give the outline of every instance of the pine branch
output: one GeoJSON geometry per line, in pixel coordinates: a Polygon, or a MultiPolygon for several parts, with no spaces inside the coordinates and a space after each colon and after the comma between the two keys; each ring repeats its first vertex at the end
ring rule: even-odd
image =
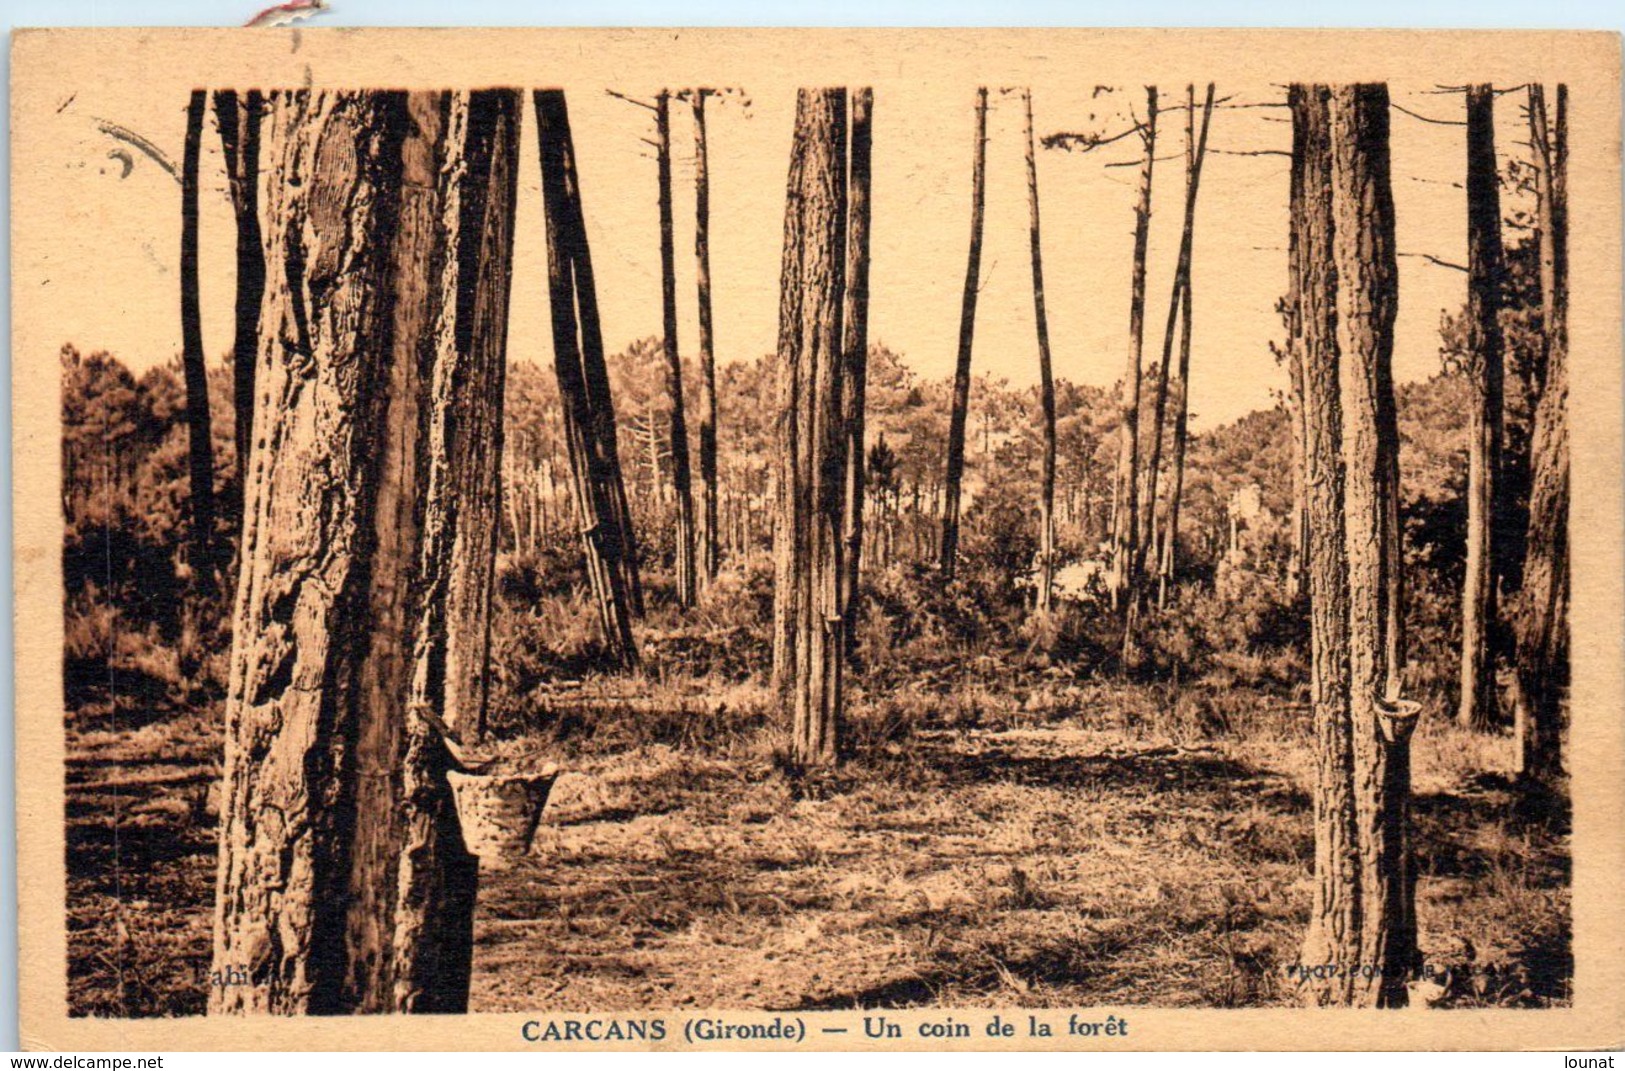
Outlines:
{"type": "Polygon", "coordinates": [[[1395,256],[1422,259],[1440,267],[1467,273],[1469,269],[1465,266],[1444,260],[1431,254],[1400,251],[1395,256]]]}
{"type": "Polygon", "coordinates": [[[607,95],[642,108],[644,108],[652,112],[657,110],[656,105],[647,101],[641,100],[615,90],[606,88],[605,91],[607,95]]]}
{"type": "Polygon", "coordinates": [[[1426,116],[1411,110],[1395,102],[1390,101],[1390,108],[1420,121],[1438,125],[1459,126],[1466,126],[1466,120],[1449,120],[1426,116]]]}

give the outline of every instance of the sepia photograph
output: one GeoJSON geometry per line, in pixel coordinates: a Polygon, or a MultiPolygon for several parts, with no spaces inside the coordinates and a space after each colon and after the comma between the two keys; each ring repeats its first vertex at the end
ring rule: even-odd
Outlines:
{"type": "Polygon", "coordinates": [[[1060,31],[358,31],[298,26],[238,31],[26,31],[13,37],[13,360],[24,1033],[60,1046],[637,1048],[1604,1047],[1623,1044],[1621,933],[1620,41],[1616,34],[1060,31]],[[353,1017],[317,1041],[301,1017],[353,1017]]]}

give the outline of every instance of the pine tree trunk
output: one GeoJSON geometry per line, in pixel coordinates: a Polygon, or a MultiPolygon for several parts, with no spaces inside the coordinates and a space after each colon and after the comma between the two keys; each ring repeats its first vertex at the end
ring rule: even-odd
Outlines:
{"type": "Polygon", "coordinates": [[[251,448],[255,361],[257,354],[260,309],[265,286],[265,265],[259,216],[259,146],[263,96],[257,89],[241,95],[231,89],[214,93],[214,107],[220,133],[236,227],[236,271],[235,326],[233,350],[235,437],[239,491],[246,482],[247,461],[251,448]]]}
{"type": "Polygon", "coordinates": [[[803,404],[798,362],[802,345],[804,293],[801,283],[806,240],[801,200],[803,180],[811,133],[803,127],[800,112],[792,142],[786,190],[786,208],[781,266],[781,284],[775,386],[774,460],[770,474],[774,512],[773,521],[774,593],[772,689],[786,708],[793,711],[802,593],[797,571],[807,557],[806,544],[810,508],[799,492],[797,472],[805,446],[796,416],[803,404]]]}
{"type": "Polygon", "coordinates": [[[519,120],[518,92],[278,92],[268,102],[268,272],[254,420],[262,445],[252,452],[231,665],[213,967],[246,971],[250,984],[212,989],[210,1011],[297,1014],[466,1011],[478,866],[465,849],[445,774],[453,761],[433,721],[463,733],[480,721],[489,646],[488,614],[499,503],[501,408],[519,120]]]}
{"type": "Polygon", "coordinates": [[[1568,390],[1567,386],[1568,310],[1566,166],[1567,154],[1566,85],[1557,86],[1555,120],[1549,117],[1543,85],[1529,87],[1530,130],[1537,176],[1540,273],[1542,303],[1544,372],[1536,413],[1532,447],[1532,484],[1522,586],[1514,621],[1517,655],[1517,753],[1521,774],[1536,788],[1554,789],[1562,776],[1562,737],[1563,693],[1568,682],[1568,611],[1570,591],[1568,528],[1569,486],[1568,390]]]}
{"type": "Polygon", "coordinates": [[[447,350],[432,382],[435,424],[430,427],[430,508],[425,511],[426,551],[431,563],[423,568],[435,592],[444,591],[444,664],[419,641],[418,672],[433,671],[422,686],[444,689],[443,722],[468,737],[483,737],[487,727],[492,594],[495,578],[502,491],[501,468],[514,217],[517,194],[522,97],[516,92],[486,91],[464,94],[422,94],[421,108],[436,107],[446,114],[452,135],[464,138],[463,154],[473,173],[459,197],[458,265],[442,267],[440,287],[446,304],[454,303],[457,350],[447,350]]]}
{"type": "Polygon", "coordinates": [[[1181,331],[1179,376],[1177,380],[1171,466],[1171,481],[1165,518],[1160,532],[1158,549],[1159,561],[1158,606],[1161,610],[1167,606],[1177,564],[1177,546],[1184,481],[1185,460],[1188,434],[1189,399],[1188,382],[1191,335],[1191,290],[1188,280],[1181,293],[1181,331]]]}
{"type": "Polygon", "coordinates": [[[661,518],[665,497],[662,476],[659,423],[654,397],[650,394],[645,403],[641,431],[644,449],[644,460],[647,464],[649,476],[647,498],[650,513],[657,523],[661,518]]]}
{"type": "Polygon", "coordinates": [[[693,91],[692,108],[695,142],[696,229],[695,243],[701,385],[701,410],[699,430],[699,460],[702,489],[699,548],[700,581],[707,585],[715,578],[719,561],[718,539],[717,404],[713,342],[712,299],[709,248],[709,190],[708,157],[704,108],[706,89],[693,91]]]}
{"type": "Polygon", "coordinates": [[[1498,718],[1495,678],[1497,500],[1501,466],[1503,391],[1503,344],[1499,321],[1504,271],[1494,135],[1494,93],[1491,85],[1481,84],[1467,87],[1467,145],[1469,373],[1475,400],[1470,416],[1466,564],[1462,602],[1462,634],[1458,720],[1464,728],[1487,730],[1498,718]]]}
{"type": "Polygon", "coordinates": [[[574,280],[583,372],[591,412],[596,449],[607,470],[609,515],[613,523],[605,527],[601,541],[612,567],[619,572],[631,616],[642,617],[645,607],[638,558],[638,545],[619,447],[619,431],[605,354],[593,266],[588,242],[573,144],[566,142],[566,183],[571,195],[564,204],[570,216],[568,231],[581,237],[570,251],[574,280]]]}
{"type": "Polygon", "coordinates": [[[1055,496],[1056,430],[1055,398],[1042,266],[1040,216],[1031,92],[1029,87],[1023,91],[1026,176],[1028,189],[1030,246],[1036,331],[1039,361],[1042,432],[1042,450],[1040,492],[1039,570],[1037,579],[1036,604],[1039,613],[1049,613],[1051,609],[1056,555],[1054,505],[1055,496]]]}
{"type": "MultiPolygon", "coordinates": [[[[1385,361],[1378,365],[1379,433],[1383,440],[1384,481],[1391,492],[1385,491],[1382,497],[1381,547],[1388,565],[1384,572],[1386,622],[1384,627],[1385,665],[1389,691],[1397,693],[1401,685],[1407,658],[1407,632],[1405,622],[1405,577],[1403,563],[1402,488],[1399,465],[1399,432],[1390,361],[1385,361]]],[[[1408,750],[1405,756],[1408,769],[1408,750]]],[[[1408,796],[1408,771],[1406,778],[1408,796]]]]}
{"type": "MultiPolygon", "coordinates": [[[[1377,550],[1374,562],[1355,557],[1367,577],[1355,574],[1353,598],[1375,604],[1370,611],[1382,641],[1370,674],[1384,701],[1371,703],[1379,730],[1356,737],[1357,781],[1378,788],[1362,821],[1369,827],[1364,902],[1384,904],[1381,919],[1367,912],[1364,940],[1373,957],[1388,965],[1376,999],[1396,1004],[1407,1001],[1404,983],[1420,966],[1415,909],[1416,865],[1410,849],[1411,754],[1408,735],[1399,732],[1390,745],[1380,733],[1385,713],[1402,696],[1406,651],[1404,564],[1401,516],[1400,440],[1392,368],[1399,286],[1389,145],[1390,106],[1386,85],[1340,88],[1340,110],[1334,113],[1334,132],[1349,131],[1338,142],[1355,146],[1353,165],[1336,170],[1345,210],[1339,224],[1340,277],[1354,282],[1340,293],[1340,330],[1351,334],[1357,345],[1342,344],[1343,353],[1358,355],[1361,367],[1374,366],[1360,392],[1361,428],[1369,411],[1376,435],[1374,486],[1377,550]],[[1372,228],[1370,238],[1359,237],[1350,216],[1372,228]]],[[[1357,434],[1353,449],[1364,450],[1357,434]]]]}
{"type": "MultiPolygon", "coordinates": [[[[1304,232],[1310,221],[1306,199],[1320,196],[1319,190],[1305,189],[1310,150],[1303,140],[1320,130],[1314,123],[1318,112],[1303,112],[1309,106],[1306,87],[1295,85],[1289,88],[1289,106],[1294,110],[1293,147],[1289,172],[1290,203],[1288,291],[1280,307],[1287,330],[1284,354],[1289,380],[1288,415],[1290,424],[1292,455],[1290,534],[1291,540],[1287,582],[1288,597],[1295,600],[1309,597],[1309,514],[1307,500],[1307,440],[1304,371],[1306,297],[1303,288],[1309,281],[1310,267],[1305,258],[1311,237],[1304,232]],[[1301,112],[1304,121],[1296,120],[1301,112]]],[[[1316,162],[1315,181],[1324,178],[1316,162]]]]}
{"type": "Polygon", "coordinates": [[[189,492],[191,512],[191,567],[195,584],[209,585],[213,567],[214,483],[213,452],[206,363],[201,330],[199,287],[198,176],[202,132],[208,96],[205,90],[193,90],[189,99],[182,168],[182,216],[180,269],[180,308],[183,343],[182,351],[189,449],[189,492]]]}
{"type": "Polygon", "coordinates": [[[976,305],[978,296],[985,198],[986,121],[988,93],[985,86],[976,91],[971,227],[967,269],[963,293],[957,357],[947,447],[947,462],[939,560],[942,575],[950,580],[955,574],[959,531],[961,490],[963,471],[976,305]]]}
{"type": "Polygon", "coordinates": [[[1297,292],[1301,319],[1312,614],[1312,689],[1317,744],[1315,888],[1309,928],[1300,962],[1304,968],[1331,966],[1327,976],[1304,980],[1305,995],[1313,1003],[1381,1007],[1404,1005],[1407,979],[1415,967],[1414,873],[1408,852],[1409,732],[1414,722],[1389,715],[1398,696],[1386,633],[1391,623],[1389,574],[1399,567],[1397,548],[1387,535],[1388,498],[1397,496],[1392,455],[1397,454],[1390,369],[1397,280],[1388,153],[1388,99],[1385,85],[1292,87],[1291,99],[1301,180],[1292,212],[1299,240],[1297,292]]]}
{"type": "Polygon", "coordinates": [[[1295,338],[1289,340],[1287,355],[1289,383],[1288,417],[1291,431],[1292,497],[1289,520],[1291,542],[1290,546],[1287,579],[1287,595],[1293,602],[1308,596],[1307,554],[1308,550],[1308,519],[1304,478],[1304,414],[1301,400],[1303,396],[1300,342],[1295,338]]]}
{"type": "MultiPolygon", "coordinates": [[[[1334,227],[1328,86],[1294,84],[1288,92],[1294,126],[1294,171],[1300,178],[1290,210],[1295,268],[1293,289],[1300,309],[1306,500],[1310,537],[1308,564],[1311,605],[1311,701],[1314,709],[1317,767],[1313,809],[1315,822],[1315,887],[1309,933],[1300,962],[1311,969],[1329,965],[1351,974],[1332,958],[1359,944],[1359,861],[1354,813],[1352,725],[1349,703],[1350,663],[1348,544],[1345,532],[1343,438],[1336,331],[1336,265],[1332,244],[1334,227]]],[[[1351,979],[1336,976],[1309,998],[1329,1003],[1353,1003],[1351,979]]]]}
{"type": "MultiPolygon", "coordinates": [[[[1167,406],[1176,322],[1183,322],[1179,362],[1179,410],[1176,415],[1175,446],[1181,470],[1178,482],[1182,484],[1183,444],[1190,336],[1188,291],[1190,282],[1195,211],[1215,86],[1208,84],[1199,139],[1196,131],[1194,86],[1187,86],[1186,191],[1181,241],[1177,260],[1153,409],[1153,430],[1150,455],[1146,469],[1144,507],[1139,550],[1140,555],[1155,554],[1159,536],[1156,524],[1159,475],[1162,459],[1162,435],[1167,406]]],[[[1158,557],[1159,588],[1158,603],[1164,606],[1172,559],[1166,551],[1158,557]]],[[[1161,538],[1166,541],[1175,516],[1174,500],[1182,486],[1170,498],[1168,515],[1164,518],[1161,538]]],[[[1145,568],[1137,566],[1136,572],[1143,574],[1145,568]]]]}
{"type": "Polygon", "coordinates": [[[793,587],[794,667],[788,702],[792,761],[805,766],[832,765],[837,759],[845,646],[840,584],[843,571],[847,434],[843,407],[845,269],[847,250],[847,96],[843,89],[802,90],[798,93],[793,180],[786,211],[786,272],[781,285],[781,328],[779,358],[782,374],[793,383],[782,418],[791,448],[784,469],[791,478],[787,493],[799,524],[776,531],[776,558],[789,560],[788,577],[793,587]]]}
{"type": "Polygon", "coordinates": [[[663,345],[667,368],[667,387],[671,403],[670,438],[675,506],[675,574],[676,594],[679,605],[686,608],[694,605],[697,591],[697,572],[695,558],[695,524],[688,440],[683,391],[682,367],[678,345],[672,194],[670,132],[670,94],[663,90],[658,96],[656,112],[662,294],[663,345]]]}
{"type": "Polygon", "coordinates": [[[848,656],[854,653],[860,607],[860,576],[864,536],[867,339],[869,288],[870,204],[873,90],[865,86],[851,91],[847,254],[845,274],[843,405],[848,436],[845,451],[845,558],[842,582],[842,603],[848,656]]]}
{"type": "Polygon", "coordinates": [[[1124,379],[1117,484],[1118,501],[1114,508],[1112,599],[1114,607],[1124,614],[1122,657],[1125,667],[1134,663],[1137,617],[1140,511],[1139,503],[1141,376],[1146,296],[1146,266],[1155,150],[1158,91],[1155,86],[1147,86],[1147,115],[1141,131],[1144,152],[1137,205],[1131,288],[1130,347],[1124,379]]]}
{"type": "MultiPolygon", "coordinates": [[[[504,496],[503,506],[506,514],[505,518],[510,535],[510,545],[516,549],[521,545],[520,495],[510,493],[504,496]]],[[[514,453],[511,447],[504,452],[503,463],[502,483],[505,488],[522,487],[514,453]]]]}
{"type": "Polygon", "coordinates": [[[555,369],[560,391],[573,494],[586,558],[587,572],[605,642],[623,667],[635,665],[638,659],[632,631],[625,568],[619,559],[624,550],[615,508],[618,460],[597,434],[605,422],[596,419],[578,332],[577,311],[582,283],[574,269],[587,247],[566,99],[562,90],[539,90],[534,93],[545,217],[555,369]]]}

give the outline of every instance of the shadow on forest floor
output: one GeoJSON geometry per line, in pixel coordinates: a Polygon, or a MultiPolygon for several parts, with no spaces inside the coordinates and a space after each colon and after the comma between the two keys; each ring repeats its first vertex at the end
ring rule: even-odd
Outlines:
{"type": "MultiPolygon", "coordinates": [[[[493,1007],[527,1007],[501,978],[524,957],[552,958],[568,976],[548,1006],[632,1008],[650,1004],[768,1008],[895,1007],[925,1004],[1053,1006],[1112,1002],[1175,1006],[1248,1006],[1292,1002],[1284,970],[1295,961],[1308,906],[1313,851],[1309,796],[1295,773],[1309,767],[1306,743],[1277,741],[1261,749],[1232,740],[1184,748],[1119,732],[1090,731],[1072,721],[1037,730],[920,732],[858,758],[835,776],[796,778],[759,764],[708,761],[654,748],[584,766],[561,797],[510,933],[481,935],[487,982],[480,1000],[493,1007]],[[670,784],[673,769],[704,789],[674,798],[662,790],[642,805],[637,788],[648,781],[670,784]],[[651,896],[663,905],[649,926],[628,936],[620,927],[651,896]],[[594,949],[617,948],[614,980],[595,968],[594,949]]],[[[1517,811],[1518,792],[1503,780],[1462,776],[1457,787],[1421,794],[1416,805],[1424,954],[1467,978],[1484,965],[1522,981],[1517,987],[1455,985],[1447,1004],[1549,1004],[1568,1000],[1567,856],[1560,823],[1535,821],[1517,811]]]]}
{"type": "MultiPolygon", "coordinates": [[[[774,767],[767,744],[722,755],[661,743],[575,755],[557,785],[531,858],[482,880],[471,1007],[484,1011],[709,1007],[781,1009],[1025,1005],[1262,1006],[1295,1000],[1285,969],[1295,962],[1310,898],[1313,853],[1306,740],[1219,740],[1193,747],[1068,719],[1038,729],[921,730],[873,749],[823,781],[799,780],[774,767]]],[[[96,788],[92,781],[124,769],[194,771],[215,760],[206,717],[114,734],[97,725],[69,736],[78,769],[68,812],[70,999],[75,1014],[194,1015],[203,1009],[214,864],[212,813],[173,786],[96,788]]],[[[1414,799],[1423,957],[1453,973],[1445,1004],[1547,1005],[1570,999],[1567,808],[1525,806],[1516,785],[1498,775],[1454,770],[1436,756],[1458,753],[1419,733],[1431,778],[1414,799]]]]}

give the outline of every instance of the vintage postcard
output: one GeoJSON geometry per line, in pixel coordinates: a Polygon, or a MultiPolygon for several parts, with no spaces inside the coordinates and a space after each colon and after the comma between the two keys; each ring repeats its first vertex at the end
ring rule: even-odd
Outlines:
{"type": "Polygon", "coordinates": [[[1620,256],[1620,38],[1603,33],[984,30],[352,30],[34,30],[13,39],[12,169],[18,761],[24,1046],[69,1049],[1589,1049],[1625,1045],[1620,256]]]}

